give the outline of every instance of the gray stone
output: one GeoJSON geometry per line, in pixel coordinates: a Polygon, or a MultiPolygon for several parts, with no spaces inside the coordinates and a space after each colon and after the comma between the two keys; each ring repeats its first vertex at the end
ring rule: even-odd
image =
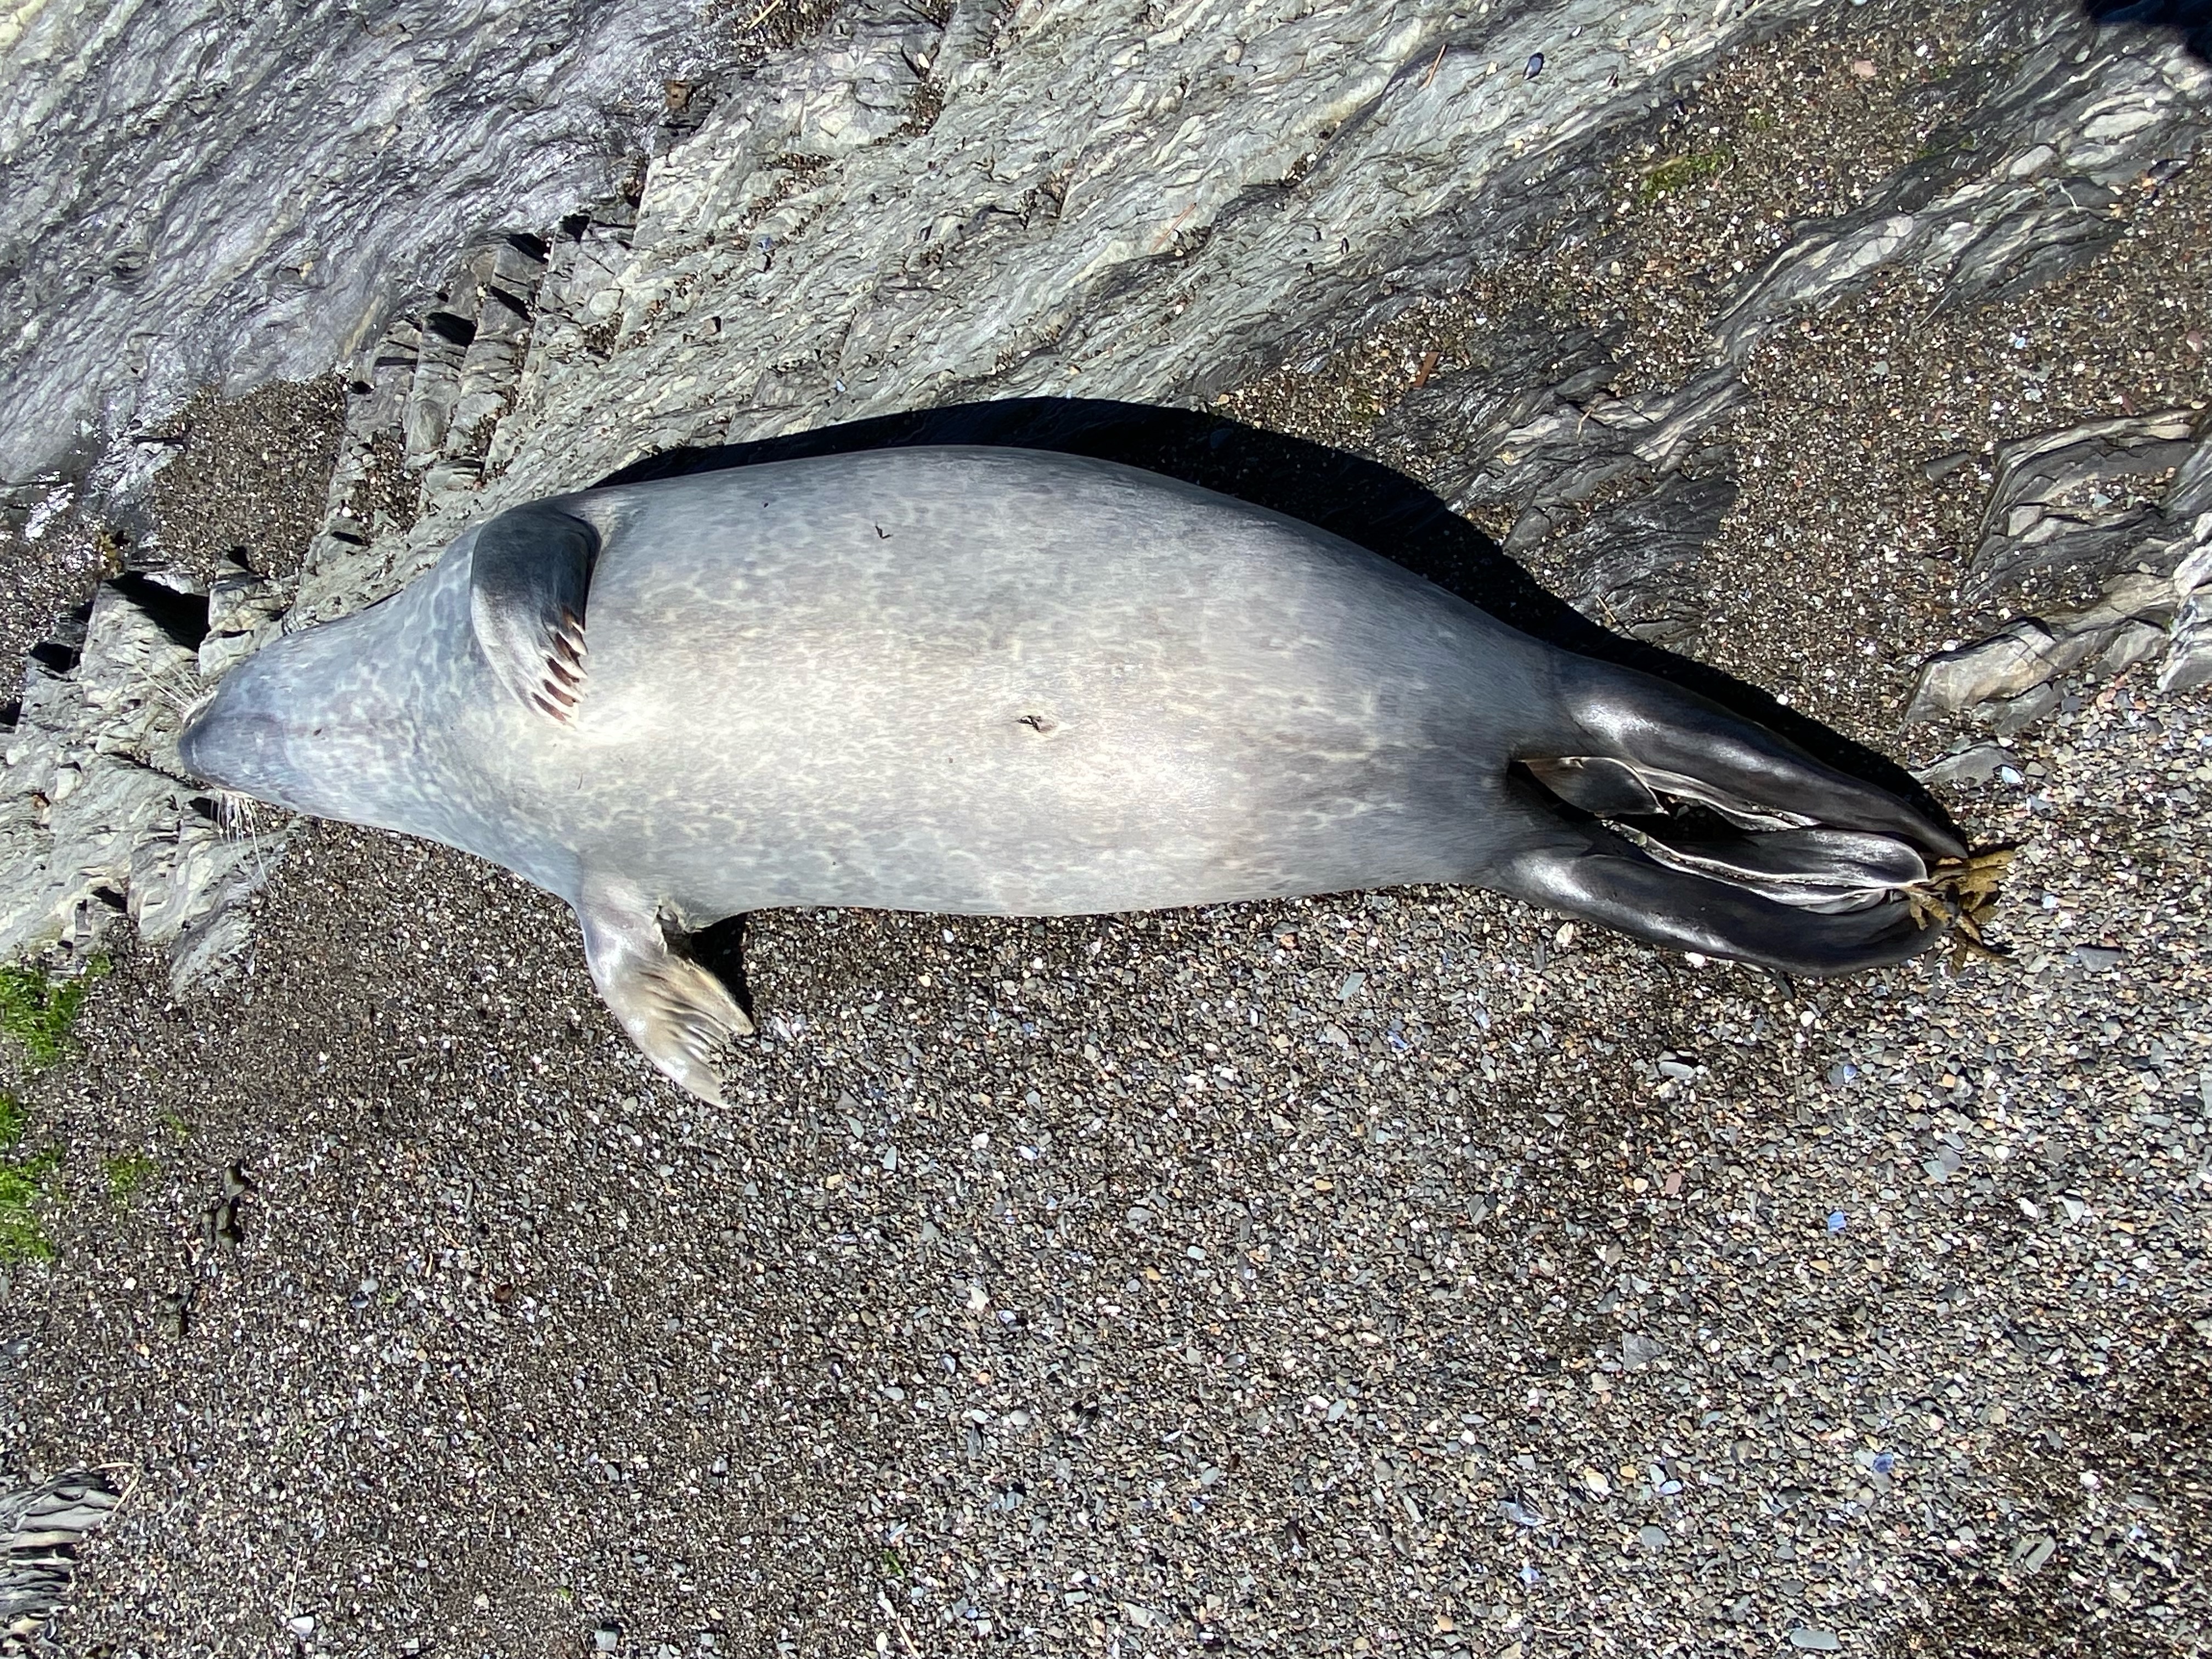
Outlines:
{"type": "Polygon", "coordinates": [[[2025,617],[1988,638],[1935,655],[1923,667],[1908,708],[1908,719],[1927,720],[1996,699],[2008,699],[2039,685],[2087,655],[2087,648],[2061,637],[2040,620],[2025,617]]]}
{"type": "Polygon", "coordinates": [[[2109,678],[2157,657],[2168,647],[2167,632],[2147,623],[2130,621],[2118,625],[2108,636],[2106,645],[2084,671],[2097,678],[2109,678]]]}
{"type": "Polygon", "coordinates": [[[1624,1368],[1630,1370],[1639,1370],[1655,1362],[1665,1350],[1662,1342],[1655,1337],[1642,1333],[1632,1332],[1623,1335],[1621,1358],[1624,1368]]]}
{"type": "Polygon", "coordinates": [[[1985,742],[1972,745],[1914,772],[1914,776],[1923,782],[1944,787],[1984,782],[1998,775],[2002,768],[2019,765],[2019,757],[2000,744],[1985,742]]]}
{"type": "Polygon", "coordinates": [[[2045,683],[2018,696],[1978,704],[1971,712],[1975,719],[1986,725],[2000,738],[2009,738],[2057,712],[2063,701],[2057,688],[2045,683]]]}
{"type": "Polygon", "coordinates": [[[0,1629],[14,1633],[37,1631],[62,1607],[73,1577],[77,1548],[86,1535],[106,1522],[123,1494],[104,1471],[79,1470],[54,1479],[16,1486],[0,1493],[0,1629]]]}
{"type": "Polygon", "coordinates": [[[2172,584],[2161,577],[2130,573],[2109,579],[2100,602],[2084,610],[2017,619],[1993,636],[1931,657],[1923,668],[1906,711],[1908,720],[1930,720],[1974,705],[1986,705],[1979,716],[2007,735],[2050,712],[2056,700],[2027,696],[2054,678],[2094,662],[2098,672],[2112,672],[2152,654],[2174,609],[2172,584]]]}
{"type": "Polygon", "coordinates": [[[1992,489],[1969,562],[1970,592],[1983,596],[2011,586],[2036,572],[2085,571],[2096,575],[2141,565],[2170,568],[2179,530],[2162,506],[2143,501],[2143,481],[2173,472],[2199,448],[2191,413],[2183,409],[2146,416],[2101,420],[2022,439],[2000,447],[1994,462],[1992,489]]]}
{"type": "Polygon", "coordinates": [[[2160,690],[2177,691],[2193,689],[2212,680],[2212,587],[2199,587],[2190,594],[2177,611],[2166,657],[2161,667],[2158,682],[2160,690]]]}

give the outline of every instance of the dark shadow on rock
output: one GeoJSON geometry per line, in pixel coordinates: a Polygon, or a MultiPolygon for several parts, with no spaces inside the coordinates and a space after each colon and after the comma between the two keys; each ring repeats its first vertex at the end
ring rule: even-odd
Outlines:
{"type": "Polygon", "coordinates": [[[1024,398],[951,405],[873,418],[742,444],[672,450],[633,464],[600,481],[603,487],[802,458],[921,445],[960,444],[1030,448],[1093,457],[1155,471],[1304,520],[1368,548],[1521,629],[1567,650],[1634,667],[1686,687],[1784,735],[1832,765],[1915,802],[1942,822],[1948,818],[1917,781],[1895,763],[1778,703],[1770,695],[1711,667],[1603,629],[1538,584],[1527,570],[1432,493],[1387,466],[1328,447],[1249,426],[1207,412],[1097,399],[1024,398]]]}
{"type": "Polygon", "coordinates": [[[2098,25],[2133,24],[2179,30],[2187,50],[2202,60],[2212,64],[2212,0],[2084,0],[2083,10],[2098,25]]]}
{"type": "Polygon", "coordinates": [[[196,650],[208,634],[209,601],[205,595],[179,591],[156,581],[140,572],[128,571],[110,580],[109,585],[152,620],[176,646],[196,650]]]}

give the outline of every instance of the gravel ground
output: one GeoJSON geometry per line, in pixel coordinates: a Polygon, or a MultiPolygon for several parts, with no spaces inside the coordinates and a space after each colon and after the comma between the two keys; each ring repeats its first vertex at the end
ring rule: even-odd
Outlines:
{"type": "MultiPolygon", "coordinates": [[[[227,988],[172,1006],[157,963],[125,957],[93,991],[72,1061],[22,1082],[33,1145],[66,1145],[53,1265],[18,1273],[5,1311],[6,1456],[37,1471],[112,1462],[137,1472],[131,1497],[88,1551],[62,1645],[79,1654],[945,1654],[978,1648],[1111,1654],[2196,1653],[2212,1638],[2212,1316],[2203,1267],[2212,1200],[2212,1034],[2204,940],[2212,735],[2205,696],[2155,699],[2138,669],[2014,740],[2014,768],[1950,800],[1978,841],[2022,848],[2000,923],[2009,964],[1922,963],[1818,988],[1663,954],[1477,892],[1429,889],[1153,916],[1022,922],[811,911],[756,918],[743,948],[763,1039],[738,1060],[730,1108],[709,1114],[652,1074],[595,1000],[566,910],[502,873],[444,849],[329,824],[304,828],[263,896],[252,960],[227,988]],[[107,1177],[138,1158],[157,1172],[124,1194],[107,1177]],[[231,1195],[236,1240],[207,1219],[231,1195]]],[[[1977,623],[1956,599],[1958,544],[1979,496],[1921,461],[2089,412],[2202,401],[2208,192],[2192,168],[2134,208],[2137,235],[2027,301],[1931,318],[1917,289],[1876,290],[1755,357],[1741,498],[1705,566],[1709,617],[1686,647],[1899,758],[1924,764],[1963,733],[1896,726],[1911,665],[1977,623]],[[2016,368],[2049,362],[2049,399],[2015,408],[2016,368]]],[[[1745,53],[1654,144],[1816,155],[1834,191],[1920,141],[1875,95],[1939,37],[1835,27],[1745,53]]],[[[1553,307],[1632,316],[1662,380],[1668,307],[1709,305],[1692,258],[1730,258],[1731,189],[1638,200],[1615,232],[1681,256],[1628,291],[1603,286],[1618,250],[1567,250],[1513,276],[1553,307]]],[[[1497,295],[1415,312],[1323,371],[1247,388],[1233,411],[1357,447],[1424,353],[1466,339],[1497,295]]],[[[276,417],[185,448],[165,525],[262,447],[276,417]]]]}
{"type": "Polygon", "coordinates": [[[264,574],[295,576],[311,537],[322,523],[325,494],[343,428],[343,384],[334,377],[308,383],[276,383],[231,403],[204,393],[147,434],[147,442],[175,446],[176,458],[154,477],[145,523],[111,521],[70,485],[26,486],[27,513],[21,523],[0,523],[0,555],[8,579],[0,584],[0,663],[16,665],[51,629],[55,617],[88,602],[96,582],[133,564],[169,566],[207,580],[234,551],[264,574]]]}

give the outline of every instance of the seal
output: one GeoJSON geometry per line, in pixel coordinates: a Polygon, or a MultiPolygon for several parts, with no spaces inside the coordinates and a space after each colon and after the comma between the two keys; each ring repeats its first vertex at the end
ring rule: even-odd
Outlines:
{"type": "Polygon", "coordinates": [[[212,783],[291,810],[427,836],[496,862],[574,907],[593,981],[627,1033],[672,1079],[712,1103],[719,1047],[752,1027],[723,983],[687,956],[682,934],[744,911],[805,904],[1020,916],[1128,911],[1423,883],[1481,884],[1663,945],[1818,976],[1900,961],[1937,939],[1899,894],[1960,843],[1904,800],[1821,764],[1770,731],[1656,678],[1553,648],[1346,539],[1242,501],[1127,466],[1049,452],[941,446],[809,458],[577,493],[509,509],[458,538],[416,583],[355,617],[284,635],[232,672],[179,739],[185,763],[212,783]]]}

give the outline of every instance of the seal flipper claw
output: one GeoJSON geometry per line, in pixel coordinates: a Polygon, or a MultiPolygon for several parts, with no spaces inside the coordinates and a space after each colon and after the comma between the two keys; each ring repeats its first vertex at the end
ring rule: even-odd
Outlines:
{"type": "Polygon", "coordinates": [[[562,724],[571,724],[585,684],[586,645],[581,613],[599,540],[594,528],[547,502],[536,502],[503,513],[480,529],[471,557],[471,621],[476,638],[494,674],[507,690],[535,712],[562,724]]]}
{"type": "Polygon", "coordinates": [[[709,1104],[720,1105],[723,1097],[713,1062],[732,1039],[753,1034],[754,1025],[714,973],[671,950],[651,900],[635,884],[611,878],[587,878],[575,907],[583,931],[587,963],[600,995],[633,1042],[659,1069],[684,1089],[709,1104]]]}

